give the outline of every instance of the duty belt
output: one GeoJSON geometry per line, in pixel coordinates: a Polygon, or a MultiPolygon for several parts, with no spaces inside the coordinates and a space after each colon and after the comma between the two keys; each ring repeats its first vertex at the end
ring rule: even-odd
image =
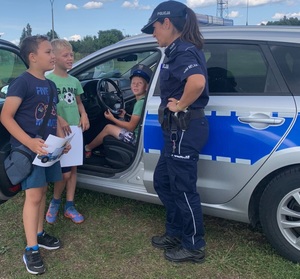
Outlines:
{"type": "Polygon", "coordinates": [[[177,129],[183,130],[187,130],[189,125],[190,120],[196,119],[200,118],[205,117],[204,109],[203,108],[195,109],[189,109],[185,111],[176,112],[176,113],[172,112],[166,107],[160,106],[158,111],[159,121],[161,125],[163,130],[174,130],[175,126],[177,131],[177,129]]]}

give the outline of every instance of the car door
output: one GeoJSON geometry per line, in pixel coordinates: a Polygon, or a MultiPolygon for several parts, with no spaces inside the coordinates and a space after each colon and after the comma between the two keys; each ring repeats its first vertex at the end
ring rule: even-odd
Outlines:
{"type": "MultiPolygon", "coordinates": [[[[17,46],[9,42],[0,39],[0,113],[4,102],[6,97],[7,89],[11,81],[18,76],[28,68],[25,63],[22,59],[19,54],[19,50],[17,46]]],[[[15,193],[5,192],[5,193],[1,190],[4,185],[3,185],[7,180],[6,175],[4,172],[3,162],[6,153],[7,145],[9,141],[9,134],[2,124],[0,122],[0,185],[0,204],[9,199],[15,193]]]]}
{"type": "MultiPolygon", "coordinates": [[[[19,50],[17,46],[9,42],[0,39],[0,111],[1,111],[3,104],[5,100],[8,86],[11,81],[27,69],[25,62],[21,58],[19,54],[19,50]]],[[[0,140],[0,149],[8,140],[8,134],[0,122],[0,131],[1,135],[0,140]]]]}
{"type": "MultiPolygon", "coordinates": [[[[294,122],[293,121],[296,116],[296,109],[294,99],[287,87],[270,52],[268,45],[264,42],[207,40],[205,45],[204,52],[207,60],[208,80],[210,91],[210,99],[205,111],[210,127],[210,132],[208,141],[201,153],[198,171],[198,185],[201,195],[202,203],[213,204],[223,204],[234,198],[251,179],[283,141],[294,122]]],[[[144,142],[145,148],[145,180],[155,167],[152,163],[153,157],[157,157],[162,145],[161,136],[154,139],[150,136],[158,133],[157,114],[153,111],[160,99],[154,96],[149,102],[147,118],[146,117],[144,142]]]]}

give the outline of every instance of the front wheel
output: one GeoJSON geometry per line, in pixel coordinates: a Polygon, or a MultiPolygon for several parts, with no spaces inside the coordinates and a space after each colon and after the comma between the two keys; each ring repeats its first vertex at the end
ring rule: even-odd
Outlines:
{"type": "Polygon", "coordinates": [[[280,255],[294,262],[300,263],[300,167],[294,167],[286,170],[277,175],[267,186],[261,198],[259,211],[261,224],[264,232],[271,245],[275,248],[280,255]]]}

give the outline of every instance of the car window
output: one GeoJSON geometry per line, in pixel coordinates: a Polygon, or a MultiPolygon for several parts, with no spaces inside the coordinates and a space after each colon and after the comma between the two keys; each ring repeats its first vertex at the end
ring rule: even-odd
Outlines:
{"type": "Polygon", "coordinates": [[[230,93],[251,95],[252,94],[263,94],[280,92],[280,88],[268,63],[264,56],[263,52],[258,45],[221,43],[223,44],[211,44],[207,43],[205,46],[204,53],[207,61],[208,79],[210,93],[230,93]]]}
{"type": "Polygon", "coordinates": [[[117,56],[94,64],[83,72],[76,76],[80,81],[88,79],[111,78],[129,78],[131,68],[135,65],[141,63],[146,65],[153,69],[158,59],[158,51],[152,51],[146,50],[148,51],[134,52],[122,53],[117,56]]]}
{"type": "Polygon", "coordinates": [[[0,98],[4,99],[6,96],[8,86],[11,81],[18,76],[27,69],[24,63],[20,57],[16,54],[10,51],[4,49],[0,49],[0,98]]]}
{"type": "Polygon", "coordinates": [[[286,81],[288,86],[293,94],[300,94],[299,90],[300,86],[300,48],[298,47],[291,46],[273,45],[271,48],[272,53],[280,70],[286,81]]]}

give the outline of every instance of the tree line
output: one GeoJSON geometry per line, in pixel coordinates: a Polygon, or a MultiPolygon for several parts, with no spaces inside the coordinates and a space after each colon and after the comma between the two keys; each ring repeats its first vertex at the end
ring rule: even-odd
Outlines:
{"type": "MultiPolygon", "coordinates": [[[[287,18],[285,15],[283,18],[278,21],[268,21],[265,25],[285,25],[294,26],[298,26],[300,25],[300,21],[297,17],[293,17],[287,18]]],[[[265,24],[261,24],[263,25],[265,24]]]]}
{"type": "MultiPolygon", "coordinates": [[[[96,36],[87,36],[83,37],[83,39],[75,41],[71,40],[69,41],[72,46],[75,56],[76,61],[77,60],[95,51],[115,43],[125,38],[120,30],[114,29],[103,31],[99,30],[96,36]]],[[[20,39],[20,43],[26,37],[32,35],[32,29],[29,23],[23,30],[20,39]]],[[[49,39],[56,38],[60,38],[58,34],[54,31],[53,35],[51,29],[46,35],[49,39]]]]}
{"type": "MultiPolygon", "coordinates": [[[[98,31],[97,35],[91,36],[86,36],[79,40],[75,41],[71,40],[70,42],[72,46],[75,55],[75,59],[77,60],[95,51],[115,43],[125,38],[123,34],[120,30],[114,29],[103,31],[102,30],[98,31]]],[[[265,24],[260,25],[283,25],[296,26],[300,26],[300,20],[296,17],[292,17],[288,18],[285,16],[278,21],[269,21],[265,24]]],[[[26,37],[32,35],[32,29],[29,23],[23,30],[20,38],[20,42],[26,37]]],[[[54,38],[59,38],[59,35],[55,31],[52,35],[52,29],[46,35],[49,39],[54,38]]]]}

